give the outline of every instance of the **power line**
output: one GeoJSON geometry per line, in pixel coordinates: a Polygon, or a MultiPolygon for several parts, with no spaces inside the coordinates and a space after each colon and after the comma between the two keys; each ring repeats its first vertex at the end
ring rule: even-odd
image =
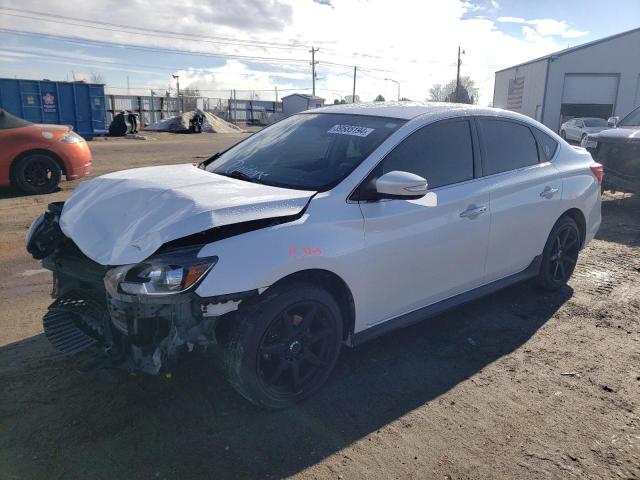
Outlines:
{"type": "Polygon", "coordinates": [[[33,19],[56,23],[79,26],[89,28],[96,28],[116,32],[120,29],[132,30],[132,32],[120,32],[123,33],[131,33],[139,35],[145,35],[160,36],[164,38],[171,36],[184,37],[191,40],[196,39],[200,41],[205,41],[209,43],[223,43],[232,45],[247,46],[254,46],[262,48],[306,49],[306,46],[299,44],[285,44],[274,42],[263,42],[243,40],[219,36],[211,36],[155,29],[100,21],[60,15],[47,12],[46,13],[8,7],[0,6],[0,10],[5,10],[39,16],[37,17],[2,12],[2,14],[7,15],[24,18],[33,19]],[[103,28],[95,26],[100,25],[113,28],[103,28]],[[78,23],[91,24],[92,25],[78,25],[78,23]],[[69,21],[77,23],[69,23],[69,21]]]}
{"type": "Polygon", "coordinates": [[[287,63],[306,63],[308,60],[302,59],[275,57],[268,57],[206,52],[186,50],[178,50],[161,47],[154,47],[125,44],[100,40],[79,39],[58,35],[0,28],[1,32],[17,35],[42,37],[72,43],[90,44],[102,46],[107,46],[148,51],[181,55],[188,55],[218,58],[230,58],[264,62],[287,63]]]}

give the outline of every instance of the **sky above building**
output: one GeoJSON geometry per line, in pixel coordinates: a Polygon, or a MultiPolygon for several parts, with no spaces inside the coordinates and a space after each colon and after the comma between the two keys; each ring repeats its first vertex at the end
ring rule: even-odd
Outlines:
{"type": "Polygon", "coordinates": [[[357,66],[356,93],[363,101],[372,101],[379,93],[388,99],[396,99],[399,83],[402,97],[424,101],[433,83],[446,83],[455,78],[458,45],[463,48],[461,74],[473,78],[479,90],[479,103],[485,105],[491,102],[495,70],[640,26],[640,1],[618,0],[614,3],[585,0],[541,0],[533,1],[479,0],[392,0],[181,0],[128,0],[61,2],[54,6],[42,0],[0,1],[0,77],[61,80],[103,78],[109,93],[148,95],[151,90],[162,96],[168,89],[175,95],[176,82],[171,75],[179,75],[180,87],[198,89],[203,96],[229,98],[231,89],[237,89],[237,98],[273,99],[294,92],[311,93],[310,47],[316,47],[316,94],[332,101],[351,94],[353,86],[353,66],[357,66]]]}

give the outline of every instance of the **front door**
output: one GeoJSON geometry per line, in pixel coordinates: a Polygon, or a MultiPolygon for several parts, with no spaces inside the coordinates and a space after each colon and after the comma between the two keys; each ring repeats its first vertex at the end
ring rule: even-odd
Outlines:
{"type": "Polygon", "coordinates": [[[357,327],[371,326],[482,285],[483,280],[490,224],[489,195],[484,179],[474,179],[474,152],[470,122],[464,118],[435,123],[421,128],[409,136],[384,158],[372,174],[376,177],[391,171],[406,171],[425,177],[429,184],[429,194],[418,200],[383,200],[360,204],[364,219],[367,266],[365,270],[367,289],[366,310],[362,316],[366,323],[357,327]]]}

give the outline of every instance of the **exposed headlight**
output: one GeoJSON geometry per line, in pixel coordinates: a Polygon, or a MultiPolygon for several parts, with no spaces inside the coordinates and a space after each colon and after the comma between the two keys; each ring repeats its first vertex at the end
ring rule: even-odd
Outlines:
{"type": "Polygon", "coordinates": [[[200,281],[218,261],[217,257],[196,258],[199,248],[180,250],[150,258],[142,263],[117,267],[108,271],[104,280],[106,289],[112,294],[119,293],[148,296],[159,295],[170,295],[184,292],[200,281]]]}
{"type": "Polygon", "coordinates": [[[72,144],[84,142],[84,140],[81,136],[76,133],[72,131],[69,131],[65,133],[57,140],[62,143],[72,144]]]}

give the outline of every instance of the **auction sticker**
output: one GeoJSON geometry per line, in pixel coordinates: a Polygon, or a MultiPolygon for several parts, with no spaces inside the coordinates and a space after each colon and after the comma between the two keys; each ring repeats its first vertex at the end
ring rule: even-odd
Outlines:
{"type": "Polygon", "coordinates": [[[335,125],[329,129],[327,133],[336,134],[349,135],[361,137],[365,137],[369,135],[375,129],[366,127],[359,126],[343,125],[335,125]]]}

